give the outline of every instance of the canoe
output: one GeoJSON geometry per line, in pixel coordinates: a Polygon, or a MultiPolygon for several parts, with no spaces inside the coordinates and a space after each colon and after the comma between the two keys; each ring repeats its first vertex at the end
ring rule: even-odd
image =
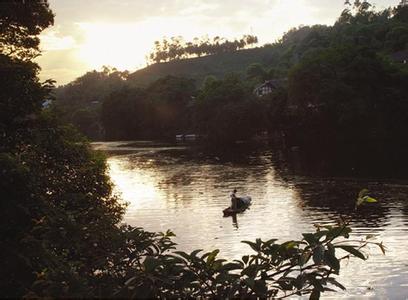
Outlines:
{"type": "Polygon", "coordinates": [[[228,216],[244,212],[251,204],[252,199],[248,196],[243,197],[237,198],[241,200],[241,204],[242,206],[236,209],[232,209],[231,207],[228,207],[225,209],[223,211],[224,216],[228,216]]]}

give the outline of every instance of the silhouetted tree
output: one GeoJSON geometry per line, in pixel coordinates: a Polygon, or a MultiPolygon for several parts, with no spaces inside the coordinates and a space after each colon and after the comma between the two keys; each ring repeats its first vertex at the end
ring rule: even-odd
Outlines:
{"type": "Polygon", "coordinates": [[[11,57],[26,60],[30,60],[36,57],[39,53],[39,45],[40,41],[38,35],[46,28],[53,24],[54,20],[54,16],[47,1],[39,0],[33,0],[29,1],[21,0],[9,0],[0,2],[0,53],[11,57]]]}
{"type": "Polygon", "coordinates": [[[220,53],[236,51],[254,45],[258,43],[258,37],[251,35],[244,35],[241,39],[232,41],[216,36],[211,41],[207,35],[201,38],[194,38],[192,42],[185,42],[181,36],[173,37],[169,40],[165,38],[161,41],[155,41],[153,52],[148,56],[151,61],[157,63],[185,58],[196,57],[194,56],[200,57],[203,55],[211,55],[220,53]]]}

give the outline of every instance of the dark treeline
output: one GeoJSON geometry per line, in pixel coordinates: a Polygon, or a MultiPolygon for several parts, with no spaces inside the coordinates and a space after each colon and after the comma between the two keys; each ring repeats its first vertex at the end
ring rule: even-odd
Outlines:
{"type": "Polygon", "coordinates": [[[236,75],[231,75],[222,80],[218,80],[212,77],[207,78],[202,88],[197,90],[192,80],[169,76],[155,82],[145,89],[137,88],[125,88],[111,94],[103,103],[101,116],[103,125],[106,130],[106,137],[111,140],[124,139],[143,139],[150,138],[174,140],[175,134],[199,133],[214,142],[231,142],[250,138],[262,129],[265,120],[262,116],[264,104],[252,94],[252,89],[248,86],[236,75]]]}
{"type": "Polygon", "coordinates": [[[281,116],[287,119],[278,123],[285,135],[287,144],[299,146],[305,151],[301,154],[311,162],[323,160],[332,161],[338,168],[351,170],[368,174],[399,176],[400,172],[406,174],[404,170],[407,163],[405,156],[408,124],[408,67],[407,63],[408,43],[408,6],[402,6],[377,12],[370,7],[369,3],[357,1],[351,9],[346,9],[333,27],[315,27],[304,37],[298,37],[303,41],[294,45],[292,58],[298,61],[290,69],[288,73],[287,103],[281,116]]]}
{"type": "Polygon", "coordinates": [[[118,71],[116,68],[105,67],[99,72],[95,71],[89,72],[68,84],[54,89],[53,93],[54,97],[58,100],[55,108],[58,110],[62,120],[65,122],[74,124],[83,134],[94,139],[102,139],[104,136],[104,130],[102,126],[100,118],[101,110],[101,106],[104,100],[114,91],[127,86],[126,81],[129,74],[127,71],[118,71]]]}
{"type": "Polygon", "coordinates": [[[112,93],[103,103],[101,113],[101,117],[102,123],[106,131],[106,138],[110,140],[123,139],[167,138],[174,135],[179,130],[192,127],[189,119],[191,116],[191,107],[195,93],[194,81],[187,79],[168,76],[155,82],[145,89],[127,87],[112,93]]]}
{"type": "Polygon", "coordinates": [[[154,49],[149,56],[149,61],[156,63],[188,58],[194,57],[198,57],[236,51],[258,43],[258,37],[251,35],[244,35],[242,38],[231,41],[227,39],[218,36],[211,39],[207,36],[200,38],[194,38],[192,42],[185,42],[182,36],[174,37],[167,39],[165,38],[161,41],[156,41],[154,49]]]}

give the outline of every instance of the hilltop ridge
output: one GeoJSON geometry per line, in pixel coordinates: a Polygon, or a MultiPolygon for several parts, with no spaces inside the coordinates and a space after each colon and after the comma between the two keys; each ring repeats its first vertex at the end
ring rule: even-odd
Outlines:
{"type": "Polygon", "coordinates": [[[168,62],[152,64],[129,75],[128,80],[132,85],[144,87],[158,79],[170,75],[182,77],[187,77],[195,80],[198,87],[206,77],[211,75],[220,78],[229,73],[243,73],[250,64],[255,63],[259,63],[266,66],[272,65],[277,60],[277,54],[273,47],[268,45],[262,47],[205,56],[179,60],[175,60],[168,62]]]}

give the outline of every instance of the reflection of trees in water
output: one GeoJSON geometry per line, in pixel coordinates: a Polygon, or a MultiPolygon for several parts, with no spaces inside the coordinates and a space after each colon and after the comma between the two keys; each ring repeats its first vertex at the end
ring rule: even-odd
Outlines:
{"type": "MultiPolygon", "coordinates": [[[[402,202],[406,208],[403,212],[407,220],[408,212],[408,207],[402,199],[408,196],[408,185],[396,185],[384,184],[384,181],[372,181],[364,179],[352,178],[331,178],[322,176],[322,170],[321,166],[325,164],[324,162],[313,169],[308,161],[296,153],[298,149],[291,149],[287,153],[278,150],[273,152],[272,158],[274,167],[277,175],[295,188],[298,193],[301,200],[297,203],[305,210],[316,211],[351,218],[352,222],[358,226],[367,227],[384,227],[389,221],[392,207],[400,207],[402,202]],[[375,204],[370,204],[355,210],[355,204],[358,193],[362,188],[368,188],[373,196],[380,201],[375,204]]],[[[327,176],[327,168],[325,171],[327,176]]]]}
{"type": "Polygon", "coordinates": [[[309,182],[298,184],[296,180],[292,182],[303,201],[300,202],[304,209],[311,210],[322,210],[331,214],[349,218],[358,226],[371,227],[383,227],[389,217],[389,209],[386,203],[382,201],[378,203],[360,207],[356,212],[355,208],[355,204],[358,193],[362,188],[368,187],[377,198],[381,198],[380,194],[381,190],[375,185],[371,185],[364,182],[360,182],[337,180],[320,180],[309,178],[309,182]]]}
{"type": "Polygon", "coordinates": [[[272,145],[273,151],[281,156],[280,160],[293,170],[302,174],[315,175],[317,174],[321,175],[362,177],[389,178],[406,178],[408,167],[408,160],[405,154],[407,148],[399,147],[394,148],[385,141],[383,144],[373,141],[368,140],[358,143],[345,142],[322,147],[318,140],[310,143],[302,147],[295,146],[291,147],[287,147],[283,142],[278,145],[272,145]]]}
{"type": "Polygon", "coordinates": [[[402,222],[408,229],[408,188],[404,185],[397,184],[393,186],[394,190],[394,194],[392,195],[393,199],[395,199],[399,205],[398,204],[398,208],[404,217],[402,222]]]}
{"type": "Polygon", "coordinates": [[[158,182],[158,187],[165,193],[168,200],[176,202],[189,202],[193,199],[204,198],[206,193],[213,194],[213,189],[225,190],[225,200],[229,201],[228,194],[230,189],[237,188],[240,190],[243,182],[266,182],[265,178],[269,171],[270,161],[269,156],[262,155],[258,149],[250,148],[241,145],[233,149],[229,149],[214,151],[197,148],[179,149],[157,150],[148,152],[136,153],[125,158],[127,162],[126,168],[131,169],[141,169],[153,175],[158,182]]]}
{"type": "Polygon", "coordinates": [[[331,217],[336,216],[344,216],[352,219],[357,226],[368,227],[383,227],[389,220],[392,207],[404,207],[403,214],[408,216],[408,205],[404,202],[408,195],[408,186],[384,184],[379,182],[362,179],[333,178],[327,177],[327,170],[324,161],[314,169],[309,160],[298,154],[298,149],[283,150],[246,144],[224,149],[205,149],[199,148],[155,150],[142,152],[126,156],[126,169],[141,169],[155,177],[159,189],[166,194],[167,201],[173,202],[171,206],[185,205],[193,201],[202,201],[203,205],[213,199],[206,199],[207,195],[214,197],[224,197],[227,204],[229,190],[236,188],[241,192],[252,192],[257,191],[260,195],[264,192],[270,183],[270,177],[296,190],[299,195],[298,205],[304,210],[311,213],[318,212],[331,217]],[[379,203],[361,208],[357,211],[354,210],[357,193],[364,188],[368,188],[374,197],[380,199],[379,203]],[[243,191],[242,185],[253,190],[243,191]]]}

